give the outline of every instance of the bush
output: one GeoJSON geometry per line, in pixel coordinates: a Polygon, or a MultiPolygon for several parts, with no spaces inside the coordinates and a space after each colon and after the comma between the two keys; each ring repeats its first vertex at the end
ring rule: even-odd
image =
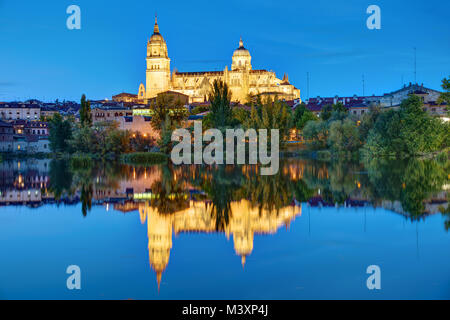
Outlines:
{"type": "Polygon", "coordinates": [[[441,163],[445,163],[447,162],[449,158],[447,152],[444,151],[444,152],[439,153],[436,158],[437,161],[441,163]]]}
{"type": "Polygon", "coordinates": [[[70,166],[75,169],[78,168],[86,168],[91,167],[92,163],[93,160],[91,156],[87,154],[75,154],[77,155],[73,155],[70,159],[70,166]]]}
{"type": "Polygon", "coordinates": [[[122,157],[122,161],[128,164],[144,165],[166,163],[168,158],[164,153],[156,152],[135,152],[137,153],[132,153],[123,155],[122,157]]]}

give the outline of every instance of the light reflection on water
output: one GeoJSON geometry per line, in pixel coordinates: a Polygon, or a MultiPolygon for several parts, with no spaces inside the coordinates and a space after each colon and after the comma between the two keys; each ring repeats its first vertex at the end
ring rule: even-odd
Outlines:
{"type": "Polygon", "coordinates": [[[43,160],[7,162],[0,164],[2,171],[0,229],[2,263],[0,281],[0,298],[150,298],[175,299],[246,298],[250,299],[361,298],[450,298],[449,216],[447,206],[448,165],[429,161],[384,162],[364,164],[326,163],[294,159],[283,162],[277,176],[260,176],[252,166],[188,167],[155,166],[147,168],[108,164],[87,168],[71,168],[68,162],[43,160]],[[83,288],[79,293],[65,289],[65,268],[71,264],[81,265],[83,288]],[[366,266],[379,264],[382,271],[382,290],[376,292],[366,289],[366,266]]]}

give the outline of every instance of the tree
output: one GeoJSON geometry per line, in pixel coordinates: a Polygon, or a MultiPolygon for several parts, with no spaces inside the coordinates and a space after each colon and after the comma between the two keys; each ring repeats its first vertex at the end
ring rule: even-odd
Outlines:
{"type": "Polygon", "coordinates": [[[410,97],[402,102],[399,110],[391,110],[378,115],[373,128],[369,131],[368,138],[363,150],[365,154],[370,156],[377,155],[395,155],[399,157],[412,156],[437,151],[448,146],[450,132],[448,124],[444,123],[439,119],[428,115],[423,109],[423,104],[420,98],[412,94],[410,97]]]}
{"type": "Polygon", "coordinates": [[[331,123],[329,131],[329,136],[327,141],[329,146],[334,150],[340,152],[344,151],[350,152],[357,151],[361,146],[361,142],[358,129],[355,122],[348,118],[342,121],[338,120],[331,123]]]}
{"type": "Polygon", "coordinates": [[[294,125],[295,124],[301,119],[303,115],[307,110],[306,105],[302,102],[301,104],[296,107],[294,111],[292,117],[294,125]]]}
{"type": "Polygon", "coordinates": [[[91,126],[92,124],[92,117],[91,112],[90,101],[86,101],[86,96],[83,94],[81,98],[81,105],[79,113],[80,113],[80,120],[81,126],[91,126]]]}
{"type": "Polygon", "coordinates": [[[179,99],[175,100],[174,96],[167,94],[163,93],[158,95],[151,104],[152,117],[151,122],[152,127],[157,131],[161,133],[163,123],[166,119],[167,116],[169,116],[172,124],[176,126],[180,125],[183,120],[187,118],[188,110],[184,107],[179,99]]]}
{"type": "Polygon", "coordinates": [[[347,109],[341,102],[337,102],[337,103],[333,105],[333,108],[332,106],[333,111],[338,112],[343,112],[347,113],[348,110],[347,109]]]}
{"type": "Polygon", "coordinates": [[[172,125],[170,116],[167,113],[165,121],[162,124],[161,134],[160,138],[157,142],[161,152],[167,154],[171,152],[173,144],[171,139],[173,127],[172,125]]]}
{"type": "Polygon", "coordinates": [[[63,119],[59,113],[55,113],[51,119],[49,123],[49,141],[50,141],[49,145],[50,149],[54,152],[69,152],[69,141],[72,137],[72,122],[68,119],[63,119]]]}
{"type": "Polygon", "coordinates": [[[137,152],[141,152],[148,151],[155,145],[155,141],[153,137],[149,137],[145,136],[139,132],[135,132],[130,140],[130,144],[132,151],[137,152]]]}
{"type": "Polygon", "coordinates": [[[237,107],[233,108],[232,111],[233,118],[232,125],[234,126],[238,126],[243,124],[246,122],[250,115],[250,112],[243,108],[237,107]]]}
{"type": "Polygon", "coordinates": [[[333,109],[332,105],[326,105],[324,106],[323,106],[320,114],[320,118],[324,121],[326,121],[331,118],[331,114],[333,110],[333,109]]]}
{"type": "Polygon", "coordinates": [[[314,148],[325,148],[328,136],[328,125],[326,121],[310,121],[306,123],[306,124],[303,130],[303,135],[306,140],[310,140],[311,144],[314,148]]]}
{"type": "Polygon", "coordinates": [[[98,142],[94,129],[91,127],[81,127],[74,130],[73,137],[69,142],[71,148],[74,152],[90,154],[96,154],[100,152],[98,142]]]}
{"type": "Polygon", "coordinates": [[[307,122],[308,123],[310,121],[317,121],[319,120],[317,116],[312,112],[308,110],[306,110],[301,117],[295,124],[296,128],[300,130],[303,130],[307,122]]]}
{"type": "Polygon", "coordinates": [[[229,126],[232,124],[233,115],[232,114],[232,110],[230,105],[231,99],[231,92],[228,87],[226,83],[220,80],[215,80],[213,83],[212,89],[209,95],[209,100],[211,103],[211,117],[212,123],[215,128],[221,128],[229,126]]]}
{"type": "Polygon", "coordinates": [[[450,76],[447,80],[447,78],[443,78],[441,86],[442,88],[445,92],[441,93],[441,94],[438,100],[438,103],[446,102],[448,106],[449,104],[450,106],[450,76]]]}
{"type": "Polygon", "coordinates": [[[263,102],[262,105],[252,106],[250,116],[244,124],[245,129],[268,129],[268,138],[270,141],[270,129],[279,129],[280,138],[283,139],[287,137],[292,126],[292,122],[291,111],[289,107],[285,102],[278,100],[272,101],[269,97],[264,104],[263,102]]]}

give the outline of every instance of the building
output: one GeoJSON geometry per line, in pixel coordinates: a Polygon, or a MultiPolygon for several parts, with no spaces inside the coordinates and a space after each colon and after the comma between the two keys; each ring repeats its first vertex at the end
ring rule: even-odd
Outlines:
{"type": "Polygon", "coordinates": [[[15,134],[18,135],[41,136],[48,136],[49,132],[48,123],[43,121],[39,121],[19,120],[15,120],[10,123],[13,125],[15,134]]]}
{"type": "Polygon", "coordinates": [[[415,84],[409,83],[409,86],[404,85],[404,87],[398,90],[388,93],[387,93],[380,97],[368,97],[367,102],[374,102],[378,104],[382,107],[396,107],[400,105],[403,100],[407,99],[410,94],[414,94],[422,98],[424,103],[433,102],[437,101],[441,93],[439,91],[424,87],[424,85],[415,84]]]}
{"type": "Polygon", "coordinates": [[[3,152],[12,151],[13,146],[14,134],[14,129],[12,124],[11,123],[0,120],[0,152],[3,152]]]}
{"type": "Polygon", "coordinates": [[[226,66],[223,71],[187,72],[179,72],[176,70],[170,71],[170,59],[168,54],[167,45],[163,37],[159,31],[159,27],[155,18],[154,31],[150,39],[147,43],[146,72],[146,84],[140,84],[138,92],[138,99],[147,101],[162,92],[171,91],[179,92],[189,96],[189,102],[201,102],[206,100],[214,80],[221,80],[227,83],[232,94],[232,100],[243,103],[247,101],[249,96],[262,95],[274,97],[275,95],[280,99],[291,100],[300,98],[300,90],[290,84],[286,74],[281,80],[277,78],[274,72],[265,70],[253,70],[251,63],[251,56],[249,51],[244,46],[242,39],[239,42],[239,47],[233,52],[231,70],[226,66]]]}
{"type": "Polygon", "coordinates": [[[341,97],[337,96],[333,97],[318,97],[305,100],[306,107],[315,114],[319,116],[321,111],[324,106],[339,103],[343,104],[348,110],[350,114],[356,117],[360,117],[366,113],[369,112],[370,106],[378,106],[384,109],[397,109],[403,101],[413,94],[420,97],[422,100],[424,105],[424,109],[431,115],[440,117],[444,119],[447,113],[447,104],[445,103],[438,104],[437,101],[442,92],[424,87],[423,84],[411,84],[395,91],[379,96],[365,96],[341,97]]]}
{"type": "Polygon", "coordinates": [[[6,103],[0,104],[0,119],[7,120],[20,120],[18,119],[27,120],[40,120],[40,105],[32,103],[31,104],[18,102],[10,102],[6,103]]]}
{"type": "Polygon", "coordinates": [[[52,118],[54,114],[59,113],[58,106],[54,104],[44,104],[41,108],[41,118],[45,119],[49,120],[48,119],[52,118]]]}
{"type": "Polygon", "coordinates": [[[0,152],[36,153],[46,153],[50,152],[49,141],[48,136],[49,132],[47,123],[39,121],[16,120],[9,122],[0,121],[0,152]]]}
{"type": "Polygon", "coordinates": [[[137,94],[125,93],[122,93],[112,96],[112,100],[116,102],[123,102],[130,103],[134,103],[138,101],[138,97],[137,94]]]}
{"type": "Polygon", "coordinates": [[[337,96],[333,97],[320,97],[312,98],[305,100],[306,108],[311,111],[318,116],[319,116],[324,106],[340,103],[346,107],[350,114],[359,117],[368,112],[371,104],[377,103],[371,101],[376,101],[376,99],[380,97],[374,96],[367,97],[365,96],[359,96],[355,95],[352,97],[341,97],[337,96]]]}
{"type": "Polygon", "coordinates": [[[91,109],[92,121],[94,124],[99,122],[108,121],[115,121],[120,122],[124,116],[132,116],[133,114],[132,109],[123,106],[123,104],[112,103],[108,103],[100,104],[102,103],[93,104],[91,109]]]}
{"type": "Polygon", "coordinates": [[[120,117],[118,121],[119,125],[119,129],[123,130],[127,130],[133,132],[138,132],[145,137],[153,137],[158,140],[159,134],[151,125],[151,116],[137,115],[128,116],[120,117]]]}

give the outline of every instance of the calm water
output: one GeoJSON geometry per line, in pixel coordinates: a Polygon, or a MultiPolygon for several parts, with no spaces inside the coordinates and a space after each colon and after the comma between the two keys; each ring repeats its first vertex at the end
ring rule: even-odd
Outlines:
{"type": "Polygon", "coordinates": [[[362,164],[328,163],[303,160],[290,160],[282,162],[278,176],[261,177],[256,167],[181,167],[155,166],[147,168],[108,164],[87,168],[74,168],[64,161],[37,160],[0,162],[0,298],[5,299],[240,299],[389,299],[393,298],[450,299],[450,215],[448,211],[449,165],[428,161],[388,161],[362,164]],[[81,290],[68,290],[66,269],[70,264],[81,267],[81,290]],[[377,264],[381,269],[381,290],[368,290],[366,267],[377,264]]]}

